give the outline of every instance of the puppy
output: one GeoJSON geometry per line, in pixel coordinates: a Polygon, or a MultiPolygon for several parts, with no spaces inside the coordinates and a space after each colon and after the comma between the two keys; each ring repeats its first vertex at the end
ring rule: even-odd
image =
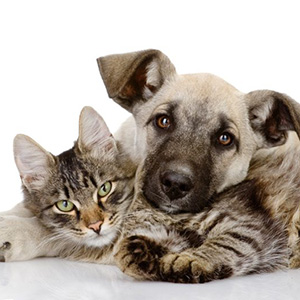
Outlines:
{"type": "Polygon", "coordinates": [[[208,203],[212,196],[244,180],[248,173],[250,162],[259,149],[283,145],[287,139],[287,131],[293,130],[300,134],[300,105],[287,96],[276,92],[264,90],[243,94],[225,81],[211,74],[178,75],[169,59],[158,50],[147,50],[128,54],[106,56],[97,60],[109,96],[133,114],[133,119],[127,121],[117,135],[137,163],[145,160],[144,170],[146,174],[143,188],[145,195],[150,203],[169,213],[188,212],[198,212],[208,203]]]}
{"type": "Polygon", "coordinates": [[[255,187],[261,192],[262,206],[275,218],[281,218],[287,227],[289,235],[289,245],[292,250],[290,267],[300,267],[300,246],[299,237],[300,221],[299,199],[300,195],[299,168],[296,163],[300,158],[299,138],[300,132],[300,105],[288,96],[274,91],[260,90],[244,94],[223,80],[211,74],[201,74],[178,75],[171,61],[159,50],[146,50],[132,53],[112,55],[99,58],[97,62],[109,96],[133,115],[121,128],[117,136],[138,166],[143,164],[143,174],[138,183],[145,198],[152,206],[168,213],[200,212],[207,206],[222,192],[248,179],[255,179],[259,186],[255,187]]]}

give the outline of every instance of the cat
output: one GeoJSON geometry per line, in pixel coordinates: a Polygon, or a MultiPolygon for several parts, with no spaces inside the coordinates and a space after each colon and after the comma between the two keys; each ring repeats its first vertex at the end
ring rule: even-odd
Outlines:
{"type": "MultiPolygon", "coordinates": [[[[123,272],[137,279],[157,280],[190,283],[202,283],[217,279],[221,279],[233,276],[274,271],[274,270],[287,268],[290,252],[287,246],[288,235],[285,226],[281,221],[271,217],[269,212],[264,209],[261,202],[264,196],[254,179],[245,181],[217,196],[207,208],[200,213],[192,215],[188,214],[168,215],[151,206],[144,197],[142,190],[137,187],[137,192],[129,213],[125,219],[122,234],[122,238],[115,250],[115,262],[123,272]]],[[[141,169],[139,177],[144,175],[141,169]]]]}
{"type": "Polygon", "coordinates": [[[9,240],[2,245],[3,256],[2,261],[27,259],[18,250],[24,249],[30,243],[32,249],[24,251],[30,258],[41,256],[79,257],[81,252],[85,254],[82,260],[89,259],[86,254],[90,251],[96,253],[99,259],[107,263],[111,261],[110,256],[112,248],[120,232],[123,218],[132,198],[135,167],[121,153],[120,146],[116,143],[103,120],[91,107],[85,107],[80,114],[79,137],[73,148],[57,156],[52,155],[26,135],[16,135],[14,142],[15,160],[22,180],[25,206],[35,217],[30,219],[20,218],[16,221],[16,216],[4,217],[6,222],[14,222],[12,226],[21,226],[29,220],[30,227],[26,226],[26,231],[21,243],[17,237],[15,243],[9,240]],[[101,249],[98,251],[92,251],[87,249],[101,249]],[[10,253],[16,253],[13,258],[10,253]]]}
{"type": "MultiPolygon", "coordinates": [[[[90,262],[115,264],[127,274],[137,279],[159,280],[177,282],[201,283],[232,276],[273,271],[287,267],[289,254],[287,244],[288,238],[285,226],[269,214],[260,204],[261,196],[256,188],[253,180],[246,181],[219,195],[203,212],[195,214],[188,213],[168,215],[150,205],[144,197],[140,184],[143,180],[143,163],[138,169],[133,190],[135,167],[124,154],[120,145],[115,143],[103,120],[92,108],[86,108],[81,112],[78,140],[73,148],[56,157],[47,152],[28,137],[20,135],[15,138],[15,153],[16,161],[22,180],[25,197],[24,204],[35,215],[34,220],[42,223],[41,235],[36,237],[42,241],[38,244],[39,254],[58,256],[65,258],[90,262]]],[[[22,245],[7,241],[1,250],[8,253],[15,247],[23,248],[22,245]]],[[[35,239],[31,236],[30,242],[35,239]]]]}
{"type": "Polygon", "coordinates": [[[265,210],[269,212],[272,218],[278,218],[286,226],[288,234],[288,244],[291,254],[289,260],[289,268],[300,268],[300,182],[299,177],[300,145],[298,137],[294,132],[289,132],[289,141],[286,145],[276,148],[271,154],[267,151],[262,150],[254,158],[251,163],[247,180],[255,180],[261,193],[261,203],[265,210]]]}

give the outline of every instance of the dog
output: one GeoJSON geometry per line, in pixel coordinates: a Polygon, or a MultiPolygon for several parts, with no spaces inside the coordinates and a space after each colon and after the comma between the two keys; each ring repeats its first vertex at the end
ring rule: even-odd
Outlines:
{"type": "MultiPolygon", "coordinates": [[[[294,138],[297,149],[299,143],[300,127],[300,107],[298,103],[286,95],[274,91],[262,90],[244,94],[220,78],[211,74],[178,75],[174,66],[166,55],[157,50],[147,50],[130,53],[111,55],[96,59],[109,97],[131,113],[132,117],[125,122],[115,136],[137,166],[142,164],[144,176],[139,184],[148,202],[155,207],[167,213],[177,214],[186,212],[193,213],[199,212],[212,201],[215,196],[245,180],[249,175],[250,165],[260,151],[265,155],[275,155],[274,149],[282,148],[279,152],[284,154],[287,143],[290,139],[289,131],[294,131],[298,137],[294,138]]],[[[291,226],[289,232],[293,233],[293,245],[297,245],[298,241],[299,207],[293,210],[294,215],[286,218],[291,226]]],[[[13,215],[22,215],[26,213],[21,203],[16,210],[9,212],[13,215]]],[[[277,214],[276,202],[266,207],[277,214]]],[[[280,202],[284,203],[284,198],[281,194],[280,202]]],[[[26,255],[22,252],[23,260],[26,255]]]]}
{"type": "MultiPolygon", "coordinates": [[[[101,57],[97,60],[101,75],[110,98],[132,113],[133,117],[124,124],[117,136],[122,145],[127,145],[128,152],[139,167],[136,193],[141,191],[148,204],[157,209],[173,216],[177,214],[206,212],[213,206],[214,200],[220,198],[225,192],[242,185],[243,180],[249,182],[248,198],[254,197],[254,203],[258,210],[262,208],[275,219],[281,219],[286,227],[289,235],[288,244],[291,250],[289,265],[293,269],[300,266],[299,240],[300,218],[299,202],[300,192],[299,169],[295,163],[300,159],[299,137],[300,133],[300,105],[288,96],[274,91],[262,90],[244,94],[220,78],[211,74],[178,75],[171,61],[159,50],[147,50],[138,52],[101,57]]],[[[133,253],[144,253],[146,259],[159,243],[168,244],[169,240],[157,241],[158,237],[154,238],[146,248],[149,232],[130,236],[124,240],[120,251],[116,254],[118,266],[127,273],[138,278],[150,276],[148,271],[142,270],[149,261],[133,253]]],[[[184,268],[189,268],[188,263],[182,259],[182,264],[173,272],[177,273],[184,268]]],[[[155,217],[156,222],[168,222],[155,217]]],[[[169,263],[171,270],[175,261],[169,263]]],[[[136,210],[142,207],[135,205],[136,210]]],[[[180,254],[173,259],[181,258],[180,254]]],[[[145,220],[150,227],[150,221],[145,220]]],[[[150,262],[155,259],[151,256],[150,262]]],[[[211,227],[216,225],[216,220],[211,227]]]]}
{"type": "Polygon", "coordinates": [[[213,196],[241,182],[247,177],[251,161],[259,149],[270,149],[287,143],[288,131],[294,131],[300,136],[300,105],[286,95],[268,90],[260,90],[244,94],[220,78],[211,74],[178,75],[174,66],[166,55],[157,50],[147,50],[131,53],[102,57],[97,60],[101,75],[110,98],[132,113],[133,117],[125,123],[116,136],[125,147],[137,164],[144,160],[145,181],[141,185],[146,198],[153,205],[169,213],[198,212],[209,203],[213,196]]]}

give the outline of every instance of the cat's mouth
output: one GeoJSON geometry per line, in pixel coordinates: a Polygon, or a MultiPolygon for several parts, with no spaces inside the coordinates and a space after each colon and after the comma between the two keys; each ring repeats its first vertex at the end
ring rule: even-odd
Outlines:
{"type": "Polygon", "coordinates": [[[110,227],[109,229],[101,229],[100,233],[99,234],[94,232],[93,230],[89,230],[86,234],[84,238],[84,242],[87,246],[92,247],[102,247],[109,244],[113,243],[116,238],[118,234],[118,230],[115,228],[110,227]]]}

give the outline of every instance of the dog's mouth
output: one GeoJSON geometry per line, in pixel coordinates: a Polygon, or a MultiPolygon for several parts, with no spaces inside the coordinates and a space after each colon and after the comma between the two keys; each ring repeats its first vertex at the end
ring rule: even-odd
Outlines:
{"type": "Polygon", "coordinates": [[[196,213],[201,211],[206,206],[211,195],[210,191],[211,185],[210,174],[201,171],[202,169],[200,163],[180,158],[176,158],[172,157],[171,159],[160,154],[163,158],[162,160],[158,160],[153,156],[149,156],[143,167],[143,174],[140,179],[142,183],[142,191],[148,203],[157,208],[168,213],[196,213]]]}
{"type": "Polygon", "coordinates": [[[174,199],[170,199],[164,192],[161,188],[161,184],[159,182],[156,184],[147,180],[146,181],[142,189],[144,196],[149,204],[153,207],[163,211],[170,214],[189,213],[197,213],[201,211],[204,207],[208,205],[209,201],[209,197],[205,197],[200,191],[194,191],[185,195],[182,197],[174,199]]]}
{"type": "Polygon", "coordinates": [[[182,209],[181,205],[178,204],[173,202],[167,201],[160,195],[156,193],[150,192],[152,191],[143,190],[143,193],[148,202],[151,206],[155,208],[167,212],[165,213],[174,214],[184,213],[188,211],[186,211],[182,209]]]}

